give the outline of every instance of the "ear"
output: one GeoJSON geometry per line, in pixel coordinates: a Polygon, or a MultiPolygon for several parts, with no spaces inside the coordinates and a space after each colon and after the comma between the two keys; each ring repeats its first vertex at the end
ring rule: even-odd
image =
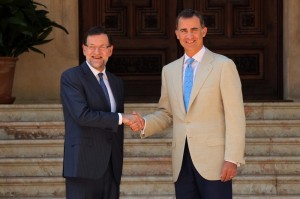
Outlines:
{"type": "Polygon", "coordinates": [[[207,33],[207,27],[205,27],[201,30],[202,34],[202,37],[205,37],[207,33]]]}
{"type": "Polygon", "coordinates": [[[87,47],[83,44],[82,45],[83,55],[86,56],[87,47]]]}
{"type": "Polygon", "coordinates": [[[112,44],[109,50],[109,56],[111,56],[113,52],[113,46],[112,44]]]}
{"type": "Polygon", "coordinates": [[[179,34],[178,30],[175,30],[175,34],[177,39],[179,39],[179,34]]]}

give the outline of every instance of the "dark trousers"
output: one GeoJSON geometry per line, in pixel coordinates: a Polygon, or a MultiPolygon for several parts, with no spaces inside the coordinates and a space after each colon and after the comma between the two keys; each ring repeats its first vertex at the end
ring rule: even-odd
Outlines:
{"type": "Polygon", "coordinates": [[[113,175],[112,167],[110,163],[108,167],[108,168],[104,175],[99,179],[95,179],[75,178],[66,178],[66,199],[119,199],[119,184],[117,184],[113,175]]]}
{"type": "Polygon", "coordinates": [[[188,148],[188,144],[186,141],[183,159],[182,166],[177,182],[175,182],[176,199],[232,199],[232,181],[223,182],[219,180],[212,180],[214,181],[204,179],[196,170],[191,159],[190,153],[188,148]]]}

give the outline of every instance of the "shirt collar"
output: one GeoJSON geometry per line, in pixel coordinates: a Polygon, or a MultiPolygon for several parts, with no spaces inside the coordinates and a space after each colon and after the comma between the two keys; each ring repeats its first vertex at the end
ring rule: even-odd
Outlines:
{"type": "MultiPolygon", "coordinates": [[[[201,50],[196,53],[192,58],[194,58],[197,62],[201,62],[203,58],[203,56],[205,52],[206,49],[204,45],[201,50]]],[[[187,61],[190,57],[185,54],[184,55],[184,63],[187,64],[187,61]]]]}
{"type": "MultiPolygon", "coordinates": [[[[98,75],[100,72],[91,66],[88,62],[87,60],[86,62],[87,64],[94,75],[94,77],[95,75],[98,80],[99,77],[98,75]]],[[[103,71],[102,71],[104,79],[107,79],[106,71],[106,67],[105,66],[103,71]]]]}

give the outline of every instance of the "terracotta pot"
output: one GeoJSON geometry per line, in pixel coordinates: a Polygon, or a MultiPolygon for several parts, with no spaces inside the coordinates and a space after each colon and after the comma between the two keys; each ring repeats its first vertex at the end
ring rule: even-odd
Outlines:
{"type": "Polygon", "coordinates": [[[19,58],[11,57],[0,57],[0,104],[11,104],[14,102],[15,98],[11,96],[12,94],[12,89],[14,77],[16,62],[18,59],[19,58]]]}

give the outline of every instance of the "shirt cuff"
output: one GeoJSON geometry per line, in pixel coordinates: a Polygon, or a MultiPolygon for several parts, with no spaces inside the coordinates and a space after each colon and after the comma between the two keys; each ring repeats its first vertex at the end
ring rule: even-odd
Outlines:
{"type": "Polygon", "coordinates": [[[143,137],[145,136],[146,123],[146,119],[144,118],[143,118],[145,122],[144,124],[144,128],[140,131],[140,136],[143,137]]]}
{"type": "Polygon", "coordinates": [[[122,125],[122,114],[120,113],[118,113],[119,117],[119,123],[117,124],[122,125]]]}
{"type": "Polygon", "coordinates": [[[225,161],[233,163],[237,165],[237,167],[240,167],[240,163],[233,161],[227,160],[225,161]]]}

